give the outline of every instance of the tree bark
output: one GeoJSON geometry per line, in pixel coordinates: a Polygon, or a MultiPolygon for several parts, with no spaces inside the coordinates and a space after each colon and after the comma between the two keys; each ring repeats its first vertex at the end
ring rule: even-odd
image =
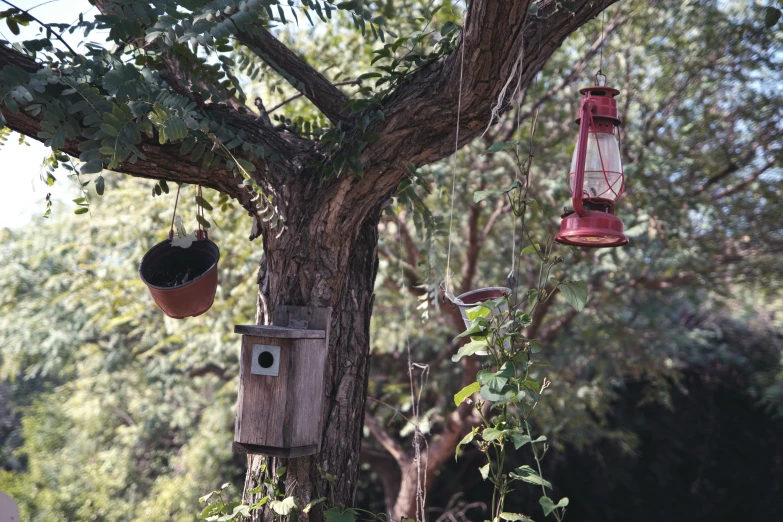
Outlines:
{"type": "MultiPolygon", "coordinates": [[[[364,409],[356,406],[365,403],[369,369],[369,331],[373,300],[373,290],[378,264],[377,246],[380,204],[365,218],[358,218],[330,200],[321,199],[317,189],[304,186],[298,196],[299,204],[289,206],[289,229],[278,238],[274,233],[264,233],[264,261],[259,278],[261,296],[270,314],[279,305],[303,305],[333,308],[325,379],[322,448],[318,455],[292,459],[268,458],[249,455],[246,490],[255,487],[268,477],[277,480],[276,472],[282,466],[286,467],[285,485],[286,496],[295,496],[301,509],[316,498],[327,497],[336,504],[352,506],[358,479],[364,409]]],[[[320,520],[322,509],[319,505],[307,515],[300,512],[299,520],[320,520]]],[[[253,521],[273,520],[272,509],[256,512],[253,521]]],[[[253,502],[269,493],[265,491],[257,495],[246,495],[246,501],[253,502]]]]}

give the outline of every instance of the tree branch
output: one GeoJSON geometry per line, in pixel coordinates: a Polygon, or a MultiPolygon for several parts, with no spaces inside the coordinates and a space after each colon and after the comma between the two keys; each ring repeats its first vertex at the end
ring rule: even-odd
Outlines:
{"type": "Polygon", "coordinates": [[[412,459],[402,447],[397,440],[386,431],[372,414],[367,414],[365,417],[365,425],[369,430],[373,436],[378,442],[397,462],[400,467],[410,464],[412,459]]]}
{"type": "MultiPolygon", "coordinates": [[[[385,120],[372,129],[381,137],[364,150],[361,159],[366,176],[351,186],[360,205],[372,208],[391,194],[405,175],[404,164],[409,161],[417,165],[429,164],[453,153],[458,101],[461,106],[460,123],[460,146],[467,143],[483,132],[503,89],[515,71],[519,74],[522,86],[527,85],[569,34],[617,1],[596,2],[588,0],[575,0],[573,13],[559,9],[555,0],[539,1],[539,13],[547,19],[541,30],[541,49],[538,57],[539,22],[526,21],[531,0],[475,0],[469,4],[467,16],[458,47],[447,57],[415,73],[410,80],[389,96],[385,103],[385,120]],[[459,101],[460,77],[462,77],[462,95],[459,101]],[[464,46],[464,68],[460,65],[464,46]]],[[[509,108],[513,89],[508,89],[498,108],[501,113],[509,108]]]]}
{"type": "Polygon", "coordinates": [[[775,160],[770,160],[763,166],[755,171],[755,172],[740,183],[731,188],[727,188],[715,195],[713,199],[718,200],[736,193],[743,189],[758,179],[763,174],[776,164],[775,160]]]}
{"type": "MultiPolygon", "coordinates": [[[[179,153],[180,145],[160,144],[157,139],[144,137],[139,147],[147,157],[134,163],[124,162],[114,170],[134,176],[156,180],[179,181],[192,184],[199,184],[219,191],[235,198],[251,212],[255,211],[248,192],[240,188],[236,179],[222,168],[204,168],[198,163],[189,161],[179,153]]],[[[250,114],[242,114],[230,107],[209,103],[205,108],[212,113],[212,117],[223,121],[227,126],[245,132],[247,139],[277,152],[280,158],[279,168],[288,172],[301,170],[301,158],[313,154],[312,144],[292,135],[280,133],[259,124],[257,118],[250,114]]],[[[37,134],[43,130],[40,125],[44,115],[33,116],[25,110],[14,112],[0,101],[0,109],[8,127],[35,140],[42,141],[37,134]]],[[[0,70],[7,66],[16,66],[30,73],[38,71],[41,65],[28,56],[4,45],[0,45],[0,70]]],[[[66,141],[62,151],[77,158],[82,152],[78,147],[81,139],[66,141]]],[[[257,169],[257,176],[262,179],[263,169],[257,169]]]]}
{"type": "Polygon", "coordinates": [[[349,98],[319,72],[312,67],[302,58],[282,43],[270,32],[265,27],[255,27],[255,35],[241,30],[236,34],[238,41],[250,49],[285,79],[304,96],[308,99],[331,121],[336,124],[347,119],[348,112],[343,106],[349,98]]]}

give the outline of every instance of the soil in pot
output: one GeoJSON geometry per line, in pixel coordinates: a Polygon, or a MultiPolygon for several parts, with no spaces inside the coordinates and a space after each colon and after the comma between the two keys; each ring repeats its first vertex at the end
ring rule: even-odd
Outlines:
{"type": "Polygon", "coordinates": [[[202,242],[195,242],[187,249],[167,245],[162,247],[142,270],[142,274],[147,283],[158,288],[171,288],[187,284],[208,271],[216,262],[215,253],[210,250],[209,245],[202,242]]]}
{"type": "Polygon", "coordinates": [[[214,256],[207,252],[196,250],[190,252],[191,249],[184,249],[176,247],[171,247],[170,251],[163,255],[150,269],[148,280],[153,286],[168,288],[183,285],[203,274],[214,264],[214,256]]]}

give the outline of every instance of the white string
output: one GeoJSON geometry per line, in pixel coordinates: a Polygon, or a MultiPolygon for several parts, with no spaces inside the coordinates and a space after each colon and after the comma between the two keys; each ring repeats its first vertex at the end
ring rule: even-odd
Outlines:
{"type": "Polygon", "coordinates": [[[453,158],[453,170],[451,199],[450,218],[447,255],[447,263],[445,277],[445,288],[446,294],[450,294],[450,282],[451,278],[450,265],[451,243],[452,238],[454,205],[457,170],[457,155],[459,148],[459,135],[460,127],[461,105],[465,49],[465,35],[464,31],[465,25],[465,20],[463,16],[463,25],[461,43],[460,42],[461,50],[460,73],[459,81],[458,102],[458,106],[455,137],[455,150],[453,158]]]}
{"type": "MultiPolygon", "coordinates": [[[[517,131],[516,158],[515,181],[520,182],[521,174],[520,166],[518,161],[519,157],[519,132],[521,124],[520,120],[521,106],[521,84],[522,76],[521,71],[518,76],[517,85],[515,89],[515,95],[517,99],[517,108],[516,121],[517,131]]],[[[513,226],[512,243],[511,270],[508,279],[511,280],[514,276],[514,272],[516,264],[515,248],[516,244],[516,219],[512,211],[512,222],[513,226]]]]}
{"type": "Polygon", "coordinates": [[[424,470],[424,478],[422,482],[421,446],[423,435],[420,429],[419,420],[421,395],[426,384],[429,371],[429,365],[413,364],[409,336],[409,325],[408,304],[404,269],[402,263],[403,244],[401,230],[402,226],[398,217],[396,221],[400,254],[399,262],[401,289],[403,296],[403,303],[405,334],[405,341],[407,352],[411,402],[411,412],[415,421],[414,426],[415,430],[413,444],[415,462],[417,474],[416,499],[416,522],[423,522],[426,502],[426,480],[428,460],[424,470]],[[422,374],[418,397],[416,396],[413,371],[415,365],[422,370],[422,374]]]}

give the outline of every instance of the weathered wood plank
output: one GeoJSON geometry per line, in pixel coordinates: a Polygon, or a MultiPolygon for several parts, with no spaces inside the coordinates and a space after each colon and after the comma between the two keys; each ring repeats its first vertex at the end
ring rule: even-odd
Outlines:
{"type": "Polygon", "coordinates": [[[245,335],[283,339],[326,339],[326,331],[323,329],[302,329],[283,327],[275,325],[236,325],[234,329],[234,333],[245,335]]]}
{"type": "Polygon", "coordinates": [[[291,421],[291,446],[301,446],[315,444],[320,447],[323,403],[324,395],[324,371],[327,354],[327,346],[324,341],[312,339],[297,340],[292,350],[292,356],[289,360],[288,387],[288,395],[296,399],[288,401],[287,413],[291,421]]]}
{"type": "Polygon", "coordinates": [[[241,443],[281,447],[285,446],[285,431],[290,429],[286,421],[287,400],[294,398],[287,393],[288,368],[292,341],[288,340],[263,337],[244,336],[243,340],[240,367],[240,380],[238,404],[234,440],[241,443]],[[253,344],[281,345],[279,376],[251,375],[251,366],[252,348],[253,344]]]}

